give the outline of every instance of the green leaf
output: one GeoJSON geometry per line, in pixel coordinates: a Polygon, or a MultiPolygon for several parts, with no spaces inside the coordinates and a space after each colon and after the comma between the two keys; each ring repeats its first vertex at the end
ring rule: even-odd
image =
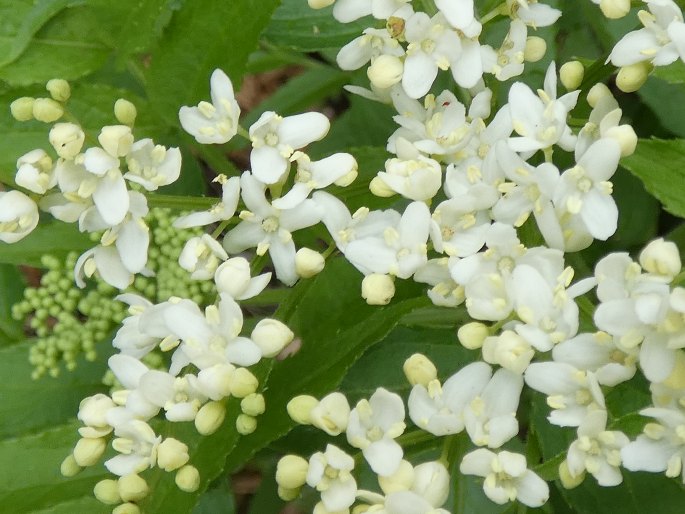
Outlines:
{"type": "Polygon", "coordinates": [[[249,54],[256,49],[258,37],[278,4],[278,0],[208,0],[201,2],[186,2],[180,10],[175,13],[156,50],[152,53],[150,66],[146,73],[148,96],[153,106],[168,123],[178,126],[178,109],[184,105],[193,105],[209,96],[209,80],[213,69],[222,68],[232,79],[236,87],[244,72],[249,54]]]}
{"type": "Polygon", "coordinates": [[[373,25],[373,21],[365,18],[349,23],[343,24],[334,19],[332,15],[332,7],[316,10],[309,7],[304,0],[283,0],[281,6],[277,9],[263,36],[272,44],[305,52],[309,52],[332,48],[339,48],[361,35],[363,30],[373,25]]]}
{"type": "Polygon", "coordinates": [[[63,258],[71,251],[84,251],[94,245],[87,235],[80,233],[75,225],[55,221],[46,223],[42,223],[24,239],[16,243],[10,244],[0,242],[0,263],[21,264],[37,267],[42,267],[41,259],[43,255],[48,254],[63,258]]]}
{"type": "Polygon", "coordinates": [[[678,87],[665,81],[655,77],[650,77],[647,81],[645,85],[640,88],[639,95],[641,99],[653,112],[657,117],[662,126],[670,131],[677,136],[681,137],[685,137],[685,92],[682,86],[678,87]]]}
{"type": "Polygon", "coordinates": [[[650,140],[640,140],[635,154],[625,159],[621,164],[643,182],[646,189],[661,202],[666,210],[679,217],[685,217],[685,140],[665,140],[654,139],[650,140]]]}
{"type": "Polygon", "coordinates": [[[235,502],[233,494],[229,486],[227,478],[222,477],[219,482],[215,487],[211,488],[201,495],[192,512],[194,514],[235,514],[235,502]]]}
{"type": "Polygon", "coordinates": [[[119,59],[122,61],[132,55],[149,50],[162,35],[164,30],[170,21],[174,10],[177,4],[177,0],[145,0],[134,3],[128,11],[121,29],[116,41],[116,49],[119,55],[119,59]]]}
{"type": "Polygon", "coordinates": [[[55,77],[71,80],[81,77],[98,69],[104,64],[110,52],[106,46],[99,42],[100,27],[90,8],[83,6],[64,10],[55,16],[39,30],[21,55],[10,64],[0,69],[0,78],[14,87],[46,82],[55,77]]]}
{"type": "Polygon", "coordinates": [[[685,83],[685,63],[679,59],[667,66],[659,66],[654,68],[653,75],[658,78],[663,80],[671,84],[681,84],[685,83]]]}
{"type": "Polygon", "coordinates": [[[14,319],[11,314],[12,306],[22,299],[25,286],[25,282],[19,269],[15,266],[4,264],[0,264],[0,291],[2,295],[0,297],[0,347],[9,343],[23,338],[23,323],[14,319]]]}

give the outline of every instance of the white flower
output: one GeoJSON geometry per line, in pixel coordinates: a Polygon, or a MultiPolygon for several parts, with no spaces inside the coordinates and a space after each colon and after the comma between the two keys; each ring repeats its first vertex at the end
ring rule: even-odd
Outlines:
{"type": "Polygon", "coordinates": [[[460,471],[465,474],[485,477],[483,488],[486,495],[495,503],[502,504],[516,500],[530,507],[539,507],[545,503],[549,496],[549,489],[546,483],[535,473],[527,469],[525,456],[507,451],[502,451],[497,454],[482,448],[465,455],[460,466],[460,471]]]}
{"type": "Polygon", "coordinates": [[[230,220],[235,213],[240,197],[240,177],[234,177],[228,178],[224,175],[220,175],[214,180],[222,184],[222,200],[207,211],[194,212],[187,215],[178,217],[173,223],[174,228],[185,228],[208,225],[220,221],[230,220]]]}
{"type": "Polygon", "coordinates": [[[117,331],[111,344],[123,353],[139,359],[154,349],[160,341],[161,338],[146,334],[139,325],[140,317],[144,311],[153,306],[152,303],[143,297],[132,293],[118,295],[115,299],[129,304],[129,315],[122,321],[122,325],[117,331]]]}
{"type": "Polygon", "coordinates": [[[200,102],[197,107],[181,107],[179,114],[179,119],[184,130],[194,136],[199,143],[206,144],[222,144],[228,142],[237,132],[240,109],[235,99],[232,83],[227,75],[221,69],[216,69],[212,74],[210,81],[212,103],[200,102]]]}
{"type": "Polygon", "coordinates": [[[128,170],[123,178],[141,185],[148,191],[154,191],[159,187],[173,183],[178,179],[181,169],[181,151],[177,148],[166,148],[161,145],[155,145],[151,139],[142,139],[133,144],[130,151],[126,156],[128,170]]]}
{"type": "Polygon", "coordinates": [[[436,195],[442,184],[442,168],[438,162],[419,154],[417,148],[408,141],[399,137],[396,142],[396,147],[398,158],[388,159],[385,163],[385,172],[378,172],[378,178],[393,191],[411,200],[422,201],[428,201],[436,195]]]}
{"type": "Polygon", "coordinates": [[[404,56],[404,50],[398,41],[385,29],[380,29],[368,28],[364,30],[363,35],[356,38],[341,48],[337,55],[336,60],[339,67],[344,70],[352,70],[359,69],[373,59],[381,55],[399,57],[404,56]]]}
{"type": "Polygon", "coordinates": [[[306,480],[308,485],[317,489],[321,494],[321,498],[324,505],[329,512],[339,512],[349,508],[354,503],[357,490],[357,484],[351,472],[354,468],[354,459],[336,446],[328,444],[325,453],[319,452],[310,457],[306,480]]]}
{"type": "Polygon", "coordinates": [[[431,231],[431,238],[436,251],[452,256],[463,257],[472,255],[479,251],[484,245],[491,226],[491,218],[475,197],[466,196],[459,198],[454,198],[441,202],[436,208],[432,216],[431,231]]]}
{"type": "Polygon", "coordinates": [[[34,201],[24,194],[19,191],[10,191],[6,192],[0,191],[0,241],[7,243],[14,243],[24,238],[37,226],[39,219],[38,208],[34,201]]]}
{"type": "Polygon", "coordinates": [[[454,307],[460,304],[464,301],[464,291],[463,287],[457,284],[451,277],[448,266],[448,258],[441,258],[430,260],[416,271],[413,277],[414,281],[428,284],[434,286],[426,292],[434,305],[447,307],[454,307]]]}
{"type": "Polygon", "coordinates": [[[253,148],[250,157],[253,175],[260,181],[266,184],[274,184],[281,180],[289,167],[289,160],[295,151],[304,147],[310,143],[322,139],[327,133],[330,127],[330,122],[326,116],[317,112],[310,112],[284,118],[271,111],[267,111],[250,127],[249,133],[253,148]]]}
{"type": "Polygon", "coordinates": [[[483,70],[494,74],[499,81],[504,81],[521,74],[524,69],[524,56],[527,37],[527,27],[521,20],[515,19],[511,22],[509,31],[497,52],[486,46],[482,47],[483,51],[483,70]]]}
{"type": "Polygon", "coordinates": [[[269,282],[271,278],[270,272],[251,278],[249,262],[244,257],[236,257],[227,260],[217,267],[214,275],[214,279],[219,293],[225,293],[237,300],[244,300],[255,296],[262,292],[269,282]]]}
{"type": "Polygon", "coordinates": [[[98,394],[84,398],[80,403],[77,417],[85,426],[79,428],[79,433],[81,437],[88,438],[97,438],[108,434],[113,430],[107,421],[106,416],[107,412],[116,406],[110,397],[99,392],[98,394]]]}
{"type": "Polygon", "coordinates": [[[38,194],[45,194],[47,190],[55,186],[57,182],[57,178],[54,172],[52,160],[43,149],[37,149],[29,152],[21,157],[17,161],[17,172],[15,176],[15,180],[16,184],[38,194]]]}
{"type": "Polygon", "coordinates": [[[454,28],[458,29],[468,37],[475,37],[479,35],[481,30],[481,24],[475,19],[474,4],[474,0],[435,0],[436,6],[454,28]]]}
{"type": "Polygon", "coordinates": [[[518,18],[526,24],[532,27],[542,27],[549,26],[556,22],[561,15],[561,11],[544,4],[539,3],[538,0],[507,0],[507,4],[511,12],[512,19],[518,18]]]}
{"type": "Polygon", "coordinates": [[[202,236],[189,239],[186,243],[179,257],[179,265],[184,269],[191,273],[191,278],[198,280],[207,280],[213,277],[220,263],[228,259],[228,255],[219,242],[218,242],[208,234],[203,234],[202,236]]]}
{"type": "Polygon", "coordinates": [[[374,472],[382,476],[387,476],[393,474],[399,465],[403,455],[402,448],[394,439],[403,434],[405,427],[404,418],[405,414],[404,405],[401,397],[382,388],[378,388],[368,400],[364,399],[360,400],[351,412],[346,432],[348,442],[354,447],[362,449],[363,455],[374,472]]]}
{"type": "Polygon", "coordinates": [[[150,426],[143,421],[133,419],[115,428],[115,438],[112,443],[113,448],[120,454],[105,462],[105,467],[115,475],[122,476],[141,472],[154,466],[156,462],[157,450],[162,440],[162,436],[157,436],[150,426]]]}

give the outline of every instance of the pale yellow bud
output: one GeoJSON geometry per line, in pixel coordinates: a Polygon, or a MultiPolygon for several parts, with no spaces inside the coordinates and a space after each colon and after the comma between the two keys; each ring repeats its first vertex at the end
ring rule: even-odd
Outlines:
{"type": "Polygon", "coordinates": [[[74,458],[77,464],[82,467],[86,467],[91,466],[97,463],[104,452],[106,448],[106,442],[104,438],[81,438],[76,445],[73,452],[74,458]]]}
{"type": "Polygon", "coordinates": [[[587,96],[587,100],[588,104],[592,107],[596,107],[601,99],[606,96],[613,96],[610,90],[605,84],[601,83],[597,83],[590,89],[587,96]]]}
{"type": "Polygon", "coordinates": [[[676,350],[676,362],[673,370],[663,383],[666,386],[676,390],[681,390],[685,389],[685,353],[681,350],[676,350]]]}
{"type": "Polygon", "coordinates": [[[620,68],[616,78],[616,86],[622,91],[628,93],[637,91],[646,81],[652,69],[652,65],[645,61],[644,62],[640,62],[620,68]]]}
{"type": "Polygon", "coordinates": [[[401,81],[403,74],[403,62],[398,57],[386,54],[381,54],[373,60],[367,71],[367,75],[372,85],[380,89],[387,89],[401,81]]]}
{"type": "Polygon", "coordinates": [[[395,295],[395,290],[394,281],[392,277],[388,275],[373,273],[365,277],[362,282],[362,288],[361,295],[369,305],[387,305],[395,295]]]}
{"type": "Polygon", "coordinates": [[[559,477],[563,487],[566,489],[572,489],[580,485],[584,481],[585,477],[585,471],[577,476],[573,476],[570,471],[566,459],[559,465],[559,477]]]}
{"type": "Polygon", "coordinates": [[[60,471],[63,476],[68,478],[74,476],[80,472],[83,468],[77,464],[77,463],[72,453],[63,460],[60,467],[60,471]]]}
{"type": "Polygon", "coordinates": [[[264,357],[274,357],[279,354],[281,350],[293,340],[294,334],[286,325],[279,321],[274,319],[263,319],[258,322],[251,334],[251,339],[260,349],[264,357]]]}
{"type": "Polygon", "coordinates": [[[547,46],[545,40],[537,36],[531,36],[527,38],[525,47],[524,52],[524,60],[528,62],[537,62],[543,58],[546,52],[547,46]]]}
{"type": "Polygon", "coordinates": [[[122,157],[129,153],[134,140],[130,127],[125,125],[114,125],[112,126],[107,126],[102,128],[100,133],[98,139],[102,147],[106,152],[115,157],[122,157]]]}
{"type": "Polygon", "coordinates": [[[584,66],[578,61],[570,61],[563,64],[559,70],[560,76],[560,80],[566,89],[570,91],[575,90],[579,87],[584,77],[584,66]]]}
{"type": "Polygon", "coordinates": [[[289,415],[296,423],[304,425],[312,424],[310,416],[312,410],[319,402],[315,397],[307,395],[299,395],[290,400],[287,405],[287,411],[289,415]]]}
{"type": "Polygon", "coordinates": [[[263,414],[265,411],[265,401],[263,395],[257,393],[253,393],[242,399],[240,405],[242,412],[248,415],[253,416],[257,416],[263,414]]]}
{"type": "Polygon", "coordinates": [[[481,348],[486,338],[490,335],[488,327],[482,323],[478,322],[471,322],[461,326],[458,330],[457,336],[459,341],[465,348],[473,350],[481,348]]]}
{"type": "Polygon", "coordinates": [[[176,485],[183,491],[188,492],[194,492],[199,488],[200,482],[200,476],[198,471],[193,465],[187,465],[183,467],[176,473],[175,480],[176,485]]]}
{"type": "Polygon", "coordinates": [[[630,0],[601,0],[599,5],[602,12],[607,18],[612,19],[617,19],[621,18],[625,16],[630,12],[631,4],[630,0]]]}
{"type": "Polygon", "coordinates": [[[675,277],[681,270],[681,262],[678,247],[672,242],[659,238],[649,243],[641,252],[639,258],[639,262],[643,269],[650,273],[663,276],[669,278],[675,277]]]}
{"type": "Polygon", "coordinates": [[[316,9],[321,9],[327,7],[331,5],[336,1],[334,0],[308,0],[308,3],[311,8],[316,9]]]}
{"type": "Polygon", "coordinates": [[[397,193],[388,186],[381,178],[377,176],[372,179],[369,185],[369,188],[372,194],[379,197],[391,197],[397,193]]]}
{"type": "Polygon", "coordinates": [[[136,474],[123,475],[118,480],[118,492],[122,500],[126,502],[133,501],[139,501],[146,497],[149,493],[149,487],[147,483],[143,478],[136,474]]]}
{"type": "Polygon", "coordinates": [[[294,489],[289,489],[279,486],[277,491],[278,497],[287,502],[297,499],[300,493],[300,488],[294,489]]]}
{"type": "Polygon", "coordinates": [[[415,475],[413,466],[407,460],[402,460],[395,473],[389,476],[378,476],[378,482],[384,494],[388,495],[394,492],[406,490],[410,490],[414,482],[415,475]]]}
{"type": "Polygon", "coordinates": [[[60,79],[53,79],[48,81],[46,85],[46,89],[50,94],[53,99],[59,102],[65,102],[69,99],[71,94],[71,90],[69,84],[66,80],[60,79]]]}
{"type": "Polygon", "coordinates": [[[202,435],[209,435],[217,431],[219,427],[223,424],[225,418],[226,410],[224,404],[220,402],[210,401],[201,407],[194,420],[197,431],[202,435]]]}
{"type": "Polygon", "coordinates": [[[251,434],[255,430],[257,426],[257,421],[255,417],[249,416],[245,414],[240,414],[236,420],[236,429],[240,435],[247,435],[251,434]]]}
{"type": "Polygon", "coordinates": [[[322,398],[314,408],[310,411],[310,423],[314,426],[324,431],[330,435],[336,436],[346,430],[349,421],[350,411],[350,407],[345,395],[339,392],[332,392],[322,398]]]}
{"type": "Polygon", "coordinates": [[[355,166],[352,170],[342,177],[336,180],[334,184],[341,187],[346,187],[350,185],[357,178],[358,174],[356,163],[355,166]]]}
{"type": "Polygon", "coordinates": [[[189,459],[188,449],[187,445],[173,438],[167,438],[158,446],[157,457],[157,462],[158,466],[168,472],[178,469],[185,465],[189,459]]]}
{"type": "Polygon", "coordinates": [[[286,455],[279,460],[275,475],[276,483],[281,487],[292,490],[301,488],[305,483],[309,465],[305,459],[296,455],[286,455]]]}
{"type": "Polygon", "coordinates": [[[432,380],[437,379],[437,370],[434,364],[424,355],[417,353],[411,356],[404,362],[403,369],[405,376],[411,385],[426,385],[432,380]]]}
{"type": "Polygon", "coordinates": [[[59,156],[69,160],[74,158],[81,150],[85,139],[85,135],[82,129],[78,125],[71,123],[56,123],[49,132],[49,141],[59,156]]]}
{"type": "Polygon", "coordinates": [[[113,509],[112,514],[141,514],[140,508],[136,504],[132,503],[125,503],[120,505],[113,509]]]}
{"type": "Polygon", "coordinates": [[[309,278],[315,276],[323,270],[325,265],[325,259],[320,253],[308,248],[302,248],[297,251],[295,260],[296,272],[302,278],[309,278]]]}
{"type": "Polygon", "coordinates": [[[51,123],[56,121],[62,117],[64,113],[64,109],[62,105],[56,101],[50,98],[38,98],[34,100],[32,112],[35,119],[45,123],[51,123]]]}
{"type": "Polygon", "coordinates": [[[632,126],[628,125],[620,125],[618,126],[612,127],[606,131],[606,137],[610,137],[618,142],[621,149],[621,156],[624,157],[632,155],[635,152],[638,140],[637,136],[632,126]]]}
{"type": "Polygon", "coordinates": [[[33,108],[35,99],[31,97],[22,97],[13,101],[10,105],[10,110],[13,117],[18,121],[27,121],[33,119],[33,108]]]}
{"type": "Polygon", "coordinates": [[[93,491],[95,497],[101,502],[110,505],[115,505],[121,503],[122,499],[119,493],[118,484],[117,480],[105,479],[96,484],[93,491]]]}
{"type": "Polygon", "coordinates": [[[254,393],[259,385],[257,378],[248,370],[245,368],[237,368],[233,373],[230,387],[232,395],[237,398],[243,398],[248,395],[254,393]]]}
{"type": "Polygon", "coordinates": [[[134,104],[127,100],[120,98],[115,102],[114,109],[114,113],[116,118],[121,124],[131,126],[133,125],[137,116],[137,110],[134,104]]]}

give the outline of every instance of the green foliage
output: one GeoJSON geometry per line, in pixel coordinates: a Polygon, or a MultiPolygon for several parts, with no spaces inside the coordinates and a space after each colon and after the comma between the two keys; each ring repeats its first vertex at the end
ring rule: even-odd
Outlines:
{"type": "Polygon", "coordinates": [[[25,284],[20,271],[16,266],[5,264],[0,264],[0,290],[2,294],[0,297],[0,347],[13,343],[23,338],[23,323],[12,318],[12,306],[21,299],[25,284]]]}
{"type": "Polygon", "coordinates": [[[42,255],[48,254],[63,258],[71,251],[83,251],[93,246],[92,241],[84,234],[80,233],[75,225],[55,221],[42,224],[24,239],[14,244],[0,243],[0,263],[23,264],[36,267],[42,267],[42,255]]]}

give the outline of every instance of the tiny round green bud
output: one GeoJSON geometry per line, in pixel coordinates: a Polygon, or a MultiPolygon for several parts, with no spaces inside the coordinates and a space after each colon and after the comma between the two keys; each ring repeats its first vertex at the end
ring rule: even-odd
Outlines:
{"type": "Polygon", "coordinates": [[[71,90],[69,84],[66,80],[60,79],[53,79],[48,81],[46,85],[46,89],[50,94],[53,99],[59,102],[65,102],[69,99],[71,94],[71,90]]]}
{"type": "Polygon", "coordinates": [[[37,98],[33,104],[33,117],[37,120],[46,123],[51,123],[60,119],[64,113],[64,109],[62,105],[56,101],[50,98],[37,98]]]}
{"type": "Polygon", "coordinates": [[[249,416],[245,414],[240,414],[236,420],[236,428],[238,432],[242,435],[247,435],[251,434],[255,430],[257,426],[257,421],[255,417],[249,416]]]}
{"type": "Polygon", "coordinates": [[[93,491],[94,495],[100,502],[111,505],[119,504],[122,501],[119,492],[117,481],[110,479],[104,479],[96,484],[93,491]]]}
{"type": "Polygon", "coordinates": [[[149,487],[147,483],[143,478],[136,474],[123,475],[118,480],[118,492],[122,500],[127,501],[139,501],[146,497],[149,493],[149,487]]]}
{"type": "Polygon", "coordinates": [[[115,103],[114,108],[114,113],[117,120],[122,124],[132,126],[134,123],[137,116],[137,110],[134,104],[127,100],[120,97],[115,103]]]}
{"type": "Polygon", "coordinates": [[[186,465],[177,472],[175,478],[176,485],[183,491],[188,492],[194,492],[199,488],[200,482],[200,476],[198,471],[193,465],[186,465]]]}
{"type": "Polygon", "coordinates": [[[18,121],[28,121],[34,118],[33,110],[35,99],[31,97],[22,97],[13,101],[10,105],[10,110],[13,117],[18,121]]]}

